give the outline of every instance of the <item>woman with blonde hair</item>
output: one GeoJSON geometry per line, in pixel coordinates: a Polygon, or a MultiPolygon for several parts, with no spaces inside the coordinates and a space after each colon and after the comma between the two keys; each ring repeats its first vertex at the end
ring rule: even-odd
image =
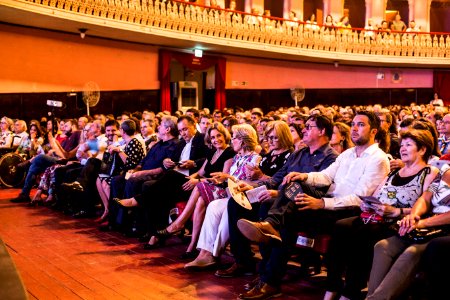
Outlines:
{"type": "Polygon", "coordinates": [[[14,123],[11,119],[5,116],[1,118],[0,129],[1,129],[0,138],[0,148],[10,148],[12,145],[13,137],[13,133],[11,132],[11,128],[14,123]]]}
{"type": "MultiPolygon", "coordinates": [[[[200,250],[200,253],[194,261],[185,265],[185,268],[202,268],[216,264],[216,257],[218,257],[225,247],[229,237],[228,226],[228,216],[226,208],[228,201],[228,197],[213,201],[208,206],[197,246],[200,250]]],[[[247,165],[254,167],[259,164],[261,158],[255,151],[258,144],[258,137],[256,131],[251,125],[245,124],[240,124],[232,127],[232,147],[237,154],[234,158],[232,167],[230,169],[230,173],[216,172],[211,174],[211,181],[217,184],[223,184],[228,180],[238,181],[243,180],[247,177],[247,165]]]]}

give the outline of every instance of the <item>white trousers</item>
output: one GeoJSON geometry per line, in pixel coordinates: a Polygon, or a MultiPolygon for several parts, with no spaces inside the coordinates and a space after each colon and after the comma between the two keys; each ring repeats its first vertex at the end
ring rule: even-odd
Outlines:
{"type": "Polygon", "coordinates": [[[214,257],[219,257],[228,243],[229,238],[228,215],[227,206],[228,198],[221,199],[215,200],[208,204],[204,221],[201,230],[197,246],[198,249],[206,250],[212,253],[214,257]]]}

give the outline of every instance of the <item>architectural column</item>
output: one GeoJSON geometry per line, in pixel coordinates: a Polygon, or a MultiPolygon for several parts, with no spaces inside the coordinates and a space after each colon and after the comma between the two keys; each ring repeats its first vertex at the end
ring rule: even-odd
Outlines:
{"type": "MultiPolygon", "coordinates": [[[[416,20],[415,21],[417,26],[420,26],[422,31],[430,31],[430,12],[431,4],[432,0],[415,0],[413,4],[412,3],[414,14],[412,19],[416,20]]],[[[411,3],[410,5],[410,10],[411,8],[411,3]]]]}
{"type": "MultiPolygon", "coordinates": [[[[415,15],[414,10],[415,12],[415,0],[408,0],[409,14],[409,20],[412,21],[410,20],[415,20],[415,15]]],[[[409,26],[408,24],[405,25],[409,26]]]]}
{"type": "Polygon", "coordinates": [[[252,12],[251,11],[251,10],[253,3],[252,4],[253,0],[245,0],[245,7],[244,11],[248,13],[252,12]]]}
{"type": "Polygon", "coordinates": [[[371,4],[372,13],[371,17],[375,25],[376,24],[381,25],[381,21],[385,19],[385,13],[387,2],[387,0],[372,0],[372,6],[371,4]]]}
{"type": "Polygon", "coordinates": [[[343,15],[344,4],[344,0],[324,0],[324,5],[325,3],[325,1],[329,1],[329,9],[328,13],[325,12],[325,8],[324,11],[324,17],[329,14],[332,16],[334,21],[337,22],[338,22],[343,15]]]}
{"type": "Polygon", "coordinates": [[[369,19],[372,18],[372,0],[365,0],[366,12],[366,18],[365,16],[366,24],[367,24],[369,19]]]}
{"type": "Polygon", "coordinates": [[[291,9],[291,0],[283,0],[283,18],[288,19],[289,19],[289,13],[291,9]]]}

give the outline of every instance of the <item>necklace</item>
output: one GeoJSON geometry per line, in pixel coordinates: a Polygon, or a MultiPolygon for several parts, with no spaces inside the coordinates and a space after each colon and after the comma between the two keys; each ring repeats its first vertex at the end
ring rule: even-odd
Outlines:
{"type": "Polygon", "coordinates": [[[224,151],[226,149],[217,149],[212,158],[211,163],[214,163],[220,156],[224,151]]]}

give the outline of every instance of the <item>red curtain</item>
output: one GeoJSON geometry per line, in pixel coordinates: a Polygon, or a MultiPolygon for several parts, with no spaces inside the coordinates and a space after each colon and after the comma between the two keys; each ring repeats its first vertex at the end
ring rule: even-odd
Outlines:
{"type": "Polygon", "coordinates": [[[203,56],[202,58],[198,58],[191,54],[170,51],[161,49],[159,52],[159,72],[161,103],[161,110],[166,110],[171,111],[170,86],[170,63],[172,59],[176,59],[178,61],[184,66],[196,71],[205,70],[215,65],[215,87],[216,91],[215,98],[215,108],[222,110],[226,105],[225,92],[226,58],[211,56],[203,56]]]}
{"type": "Polygon", "coordinates": [[[435,69],[433,78],[434,82],[433,87],[435,93],[437,93],[440,99],[443,99],[445,106],[446,104],[447,106],[450,101],[450,71],[436,70],[435,69]]]}

